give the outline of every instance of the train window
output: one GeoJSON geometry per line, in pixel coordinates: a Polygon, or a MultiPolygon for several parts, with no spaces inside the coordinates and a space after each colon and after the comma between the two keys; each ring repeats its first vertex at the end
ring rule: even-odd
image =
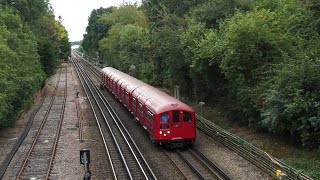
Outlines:
{"type": "Polygon", "coordinates": [[[161,124],[160,129],[169,129],[169,125],[162,125],[161,124]]]}
{"type": "Polygon", "coordinates": [[[128,99],[129,95],[127,91],[125,94],[125,102],[128,102],[129,98],[128,99]]]}
{"type": "Polygon", "coordinates": [[[164,113],[160,115],[160,123],[168,123],[169,119],[169,117],[168,113],[164,113]]]}
{"type": "Polygon", "coordinates": [[[121,98],[125,97],[124,96],[124,89],[123,88],[121,89],[122,93],[121,98]]]}
{"type": "Polygon", "coordinates": [[[148,120],[152,122],[153,120],[153,113],[148,109],[147,108],[146,115],[148,120]]]}
{"type": "Polygon", "coordinates": [[[183,116],[184,122],[191,122],[192,120],[192,118],[191,113],[187,112],[183,112],[183,116]]]}
{"type": "Polygon", "coordinates": [[[180,121],[179,116],[179,111],[173,111],[173,115],[172,113],[173,118],[173,122],[179,122],[180,121]]]}
{"type": "Polygon", "coordinates": [[[136,103],[136,99],[134,98],[133,97],[132,102],[133,109],[135,109],[136,103]]]}
{"type": "Polygon", "coordinates": [[[138,108],[141,113],[142,111],[142,104],[143,103],[139,102],[139,107],[138,108]]]}

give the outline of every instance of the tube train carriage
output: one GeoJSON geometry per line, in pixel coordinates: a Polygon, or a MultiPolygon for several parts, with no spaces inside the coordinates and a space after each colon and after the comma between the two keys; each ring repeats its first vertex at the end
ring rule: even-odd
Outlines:
{"type": "Polygon", "coordinates": [[[190,107],[176,99],[157,89],[120,71],[110,67],[102,68],[101,88],[107,87],[123,104],[133,115],[136,120],[140,122],[143,127],[149,134],[152,142],[155,144],[165,145],[173,148],[180,147],[191,144],[195,141],[196,135],[196,130],[195,113],[190,107]]]}

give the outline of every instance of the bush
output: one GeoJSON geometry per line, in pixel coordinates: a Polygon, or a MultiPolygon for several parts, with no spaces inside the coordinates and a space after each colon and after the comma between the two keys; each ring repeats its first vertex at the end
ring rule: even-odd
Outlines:
{"type": "Polygon", "coordinates": [[[296,141],[301,143],[304,146],[313,147],[320,147],[320,73],[320,64],[318,59],[311,59],[307,57],[302,57],[294,62],[292,62],[285,65],[269,83],[269,87],[263,95],[264,100],[262,110],[262,120],[260,124],[273,132],[282,133],[289,133],[296,141]]]}

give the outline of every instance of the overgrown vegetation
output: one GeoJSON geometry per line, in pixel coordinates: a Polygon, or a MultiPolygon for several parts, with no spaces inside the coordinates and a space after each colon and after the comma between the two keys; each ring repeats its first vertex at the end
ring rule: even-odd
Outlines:
{"type": "Polygon", "coordinates": [[[43,83],[47,76],[51,75],[58,64],[58,58],[66,58],[70,51],[70,46],[67,32],[60,22],[56,21],[54,18],[53,12],[47,1],[39,0],[26,0],[15,1],[5,0],[0,2],[0,128],[6,127],[10,126],[21,110],[33,97],[43,83]]]}
{"type": "Polygon", "coordinates": [[[106,64],[130,73],[145,81],[154,85],[169,87],[179,85],[184,96],[190,97],[198,101],[204,101],[210,105],[222,107],[233,121],[240,121],[250,126],[258,127],[273,133],[290,137],[296,145],[311,148],[320,148],[320,61],[319,57],[320,43],[319,5],[317,1],[279,0],[233,0],[229,1],[219,0],[205,0],[197,1],[181,0],[177,2],[168,0],[143,0],[141,6],[131,5],[101,9],[92,12],[82,46],[89,55],[99,52],[106,64]]]}

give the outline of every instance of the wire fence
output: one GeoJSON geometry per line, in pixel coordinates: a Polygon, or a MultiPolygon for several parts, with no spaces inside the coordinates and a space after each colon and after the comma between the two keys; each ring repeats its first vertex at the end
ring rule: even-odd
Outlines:
{"type": "Polygon", "coordinates": [[[227,147],[240,155],[266,172],[273,177],[277,179],[284,179],[284,175],[287,180],[294,180],[298,179],[305,180],[312,180],[312,178],[295,169],[290,167],[284,163],[268,154],[260,149],[251,144],[243,139],[232,134],[221,128],[208,120],[204,118],[199,115],[196,115],[197,120],[197,128],[198,128],[227,147]]]}

